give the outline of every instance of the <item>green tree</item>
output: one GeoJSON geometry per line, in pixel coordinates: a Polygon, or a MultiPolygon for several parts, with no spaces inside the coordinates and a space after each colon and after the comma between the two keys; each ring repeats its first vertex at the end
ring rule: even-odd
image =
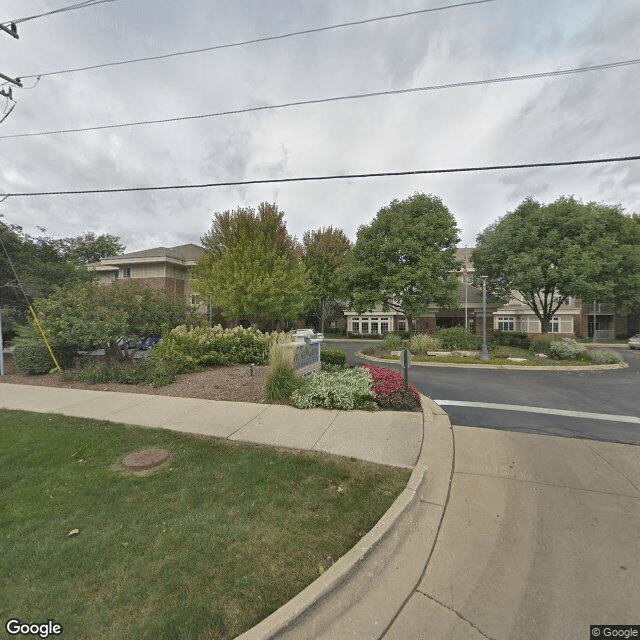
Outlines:
{"type": "Polygon", "coordinates": [[[275,204],[261,203],[256,211],[251,208],[242,208],[215,214],[209,232],[201,239],[206,252],[194,269],[194,287],[205,300],[210,295],[213,306],[220,307],[226,319],[247,320],[257,324],[262,319],[295,319],[305,308],[309,300],[307,274],[302,261],[302,252],[298,242],[288,234],[283,218],[285,213],[279,211],[275,204]]]}
{"type": "Polygon", "coordinates": [[[49,297],[34,301],[33,306],[49,340],[56,349],[73,350],[92,350],[105,347],[115,354],[120,354],[115,341],[120,337],[146,336],[152,334],[160,334],[180,324],[192,323],[194,319],[186,300],[174,301],[172,295],[162,290],[154,290],[141,283],[133,281],[103,285],[94,281],[65,287],[57,287],[49,297]]]}
{"type": "Polygon", "coordinates": [[[308,270],[310,289],[310,293],[319,312],[320,324],[320,332],[324,332],[326,318],[331,308],[345,293],[344,279],[340,275],[340,269],[344,264],[352,247],[351,243],[342,229],[336,229],[330,227],[305,232],[303,239],[304,263],[308,270]]]}
{"type": "Polygon", "coordinates": [[[426,310],[431,302],[447,308],[457,307],[458,284],[456,275],[458,264],[455,259],[455,248],[459,239],[455,219],[439,197],[417,193],[404,200],[393,200],[388,206],[381,208],[373,222],[359,227],[356,243],[342,271],[349,291],[350,306],[358,312],[370,311],[379,303],[386,312],[389,308],[402,312],[410,322],[426,310]]]}
{"type": "Polygon", "coordinates": [[[35,237],[25,233],[20,225],[9,225],[0,220],[0,238],[5,249],[0,251],[0,299],[5,306],[25,308],[27,302],[22,294],[23,290],[29,302],[34,298],[48,295],[56,285],[69,284],[91,280],[96,276],[85,269],[79,268],[60,253],[58,241],[44,235],[35,237]],[[12,269],[9,259],[13,265],[12,269]]]}
{"type": "Polygon", "coordinates": [[[103,234],[97,235],[92,232],[87,232],[82,235],[60,239],[55,241],[61,256],[75,264],[85,264],[98,261],[102,258],[121,254],[125,251],[125,247],[118,236],[109,234],[103,234]]]}
{"type": "Polygon", "coordinates": [[[548,332],[550,320],[569,296],[576,296],[586,302],[609,301],[628,308],[638,301],[640,294],[640,282],[638,276],[640,265],[638,220],[625,215],[619,207],[595,203],[585,204],[570,197],[563,197],[545,206],[530,198],[522,202],[517,209],[490,225],[478,235],[473,257],[477,280],[486,275],[488,290],[497,301],[504,302],[511,296],[518,298],[531,308],[540,321],[543,334],[548,332]]]}

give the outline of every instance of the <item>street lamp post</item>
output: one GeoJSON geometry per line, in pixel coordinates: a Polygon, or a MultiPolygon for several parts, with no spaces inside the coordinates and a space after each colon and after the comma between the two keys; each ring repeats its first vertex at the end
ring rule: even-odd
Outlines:
{"type": "Polygon", "coordinates": [[[480,361],[486,361],[490,359],[490,356],[488,351],[486,335],[486,317],[487,313],[486,296],[486,286],[487,276],[482,276],[483,280],[483,334],[482,349],[480,355],[480,361]]]}

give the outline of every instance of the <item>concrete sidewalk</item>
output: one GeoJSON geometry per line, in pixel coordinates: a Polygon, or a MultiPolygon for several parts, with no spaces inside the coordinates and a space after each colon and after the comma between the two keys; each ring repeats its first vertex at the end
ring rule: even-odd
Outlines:
{"type": "Polygon", "coordinates": [[[422,414],[414,412],[384,412],[346,411],[315,409],[302,411],[289,406],[206,400],[155,395],[70,389],[31,385],[19,385],[3,383],[0,387],[0,408],[55,413],[225,438],[230,440],[288,448],[320,451],[398,467],[413,468],[419,455],[423,435],[422,414]]]}
{"type": "Polygon", "coordinates": [[[409,483],[384,516],[358,543],[307,588],[237,640],[404,640],[423,639],[460,640],[539,640],[543,638],[588,639],[590,624],[640,624],[640,446],[452,426],[445,411],[422,395],[423,414],[381,412],[299,411],[290,407],[0,384],[0,407],[92,417],[286,447],[311,449],[413,468],[409,483]]]}

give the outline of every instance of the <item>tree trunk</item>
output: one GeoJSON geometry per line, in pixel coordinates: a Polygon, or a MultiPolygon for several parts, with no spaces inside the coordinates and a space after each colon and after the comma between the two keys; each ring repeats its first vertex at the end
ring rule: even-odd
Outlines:
{"type": "Polygon", "coordinates": [[[541,333],[544,334],[549,333],[549,330],[550,318],[546,317],[543,316],[540,320],[541,324],[541,333]]]}
{"type": "Polygon", "coordinates": [[[320,329],[320,333],[324,334],[324,330],[326,313],[326,300],[322,299],[324,300],[321,300],[321,310],[320,329]]]}

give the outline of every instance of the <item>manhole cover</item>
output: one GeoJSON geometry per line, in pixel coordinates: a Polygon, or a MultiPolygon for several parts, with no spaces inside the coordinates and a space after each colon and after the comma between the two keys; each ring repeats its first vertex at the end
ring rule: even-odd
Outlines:
{"type": "Polygon", "coordinates": [[[123,461],[123,466],[128,469],[137,470],[145,470],[154,468],[162,464],[171,458],[171,454],[169,451],[162,449],[150,449],[136,452],[125,457],[123,461]]]}

